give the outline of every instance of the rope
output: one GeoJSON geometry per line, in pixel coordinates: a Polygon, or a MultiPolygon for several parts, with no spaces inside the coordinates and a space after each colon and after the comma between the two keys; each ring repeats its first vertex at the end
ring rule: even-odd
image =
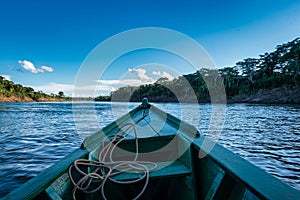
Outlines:
{"type": "Polygon", "coordinates": [[[100,190],[103,199],[107,200],[105,193],[105,186],[108,180],[117,184],[131,184],[139,182],[145,179],[144,185],[142,189],[137,196],[133,199],[135,200],[141,197],[145,191],[149,182],[149,172],[154,170],[157,168],[157,164],[153,162],[142,161],[138,161],[138,142],[137,131],[135,125],[146,117],[145,109],[143,115],[140,119],[133,123],[127,123],[123,125],[119,128],[114,136],[109,136],[105,137],[102,143],[102,148],[99,148],[98,157],[98,161],[85,159],[78,159],[70,166],[68,171],[71,182],[74,184],[73,195],[73,199],[76,200],[76,193],[79,189],[85,193],[92,193],[100,190]],[[133,129],[135,138],[135,155],[132,161],[114,161],[112,157],[115,149],[120,143],[126,140],[127,132],[131,129],[133,129]],[[132,180],[127,180],[122,181],[114,179],[114,176],[127,172],[142,173],[142,176],[136,179],[132,180]],[[72,171],[73,167],[82,177],[76,182],[72,175],[72,171]],[[91,190],[91,185],[94,180],[95,183],[95,180],[99,180],[100,184],[95,188],[91,190]],[[85,166],[92,170],[88,173],[81,170],[79,166],[85,166]]]}

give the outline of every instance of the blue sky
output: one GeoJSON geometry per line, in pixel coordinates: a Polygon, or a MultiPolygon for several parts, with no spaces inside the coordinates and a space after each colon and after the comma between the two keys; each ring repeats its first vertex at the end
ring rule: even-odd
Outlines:
{"type": "MultiPolygon", "coordinates": [[[[261,0],[243,1],[239,0],[217,1],[213,0],[181,1],[138,0],[122,1],[82,1],[77,0],[71,1],[31,1],[12,0],[0,2],[0,75],[4,75],[13,81],[49,93],[56,93],[61,90],[70,96],[79,68],[86,57],[99,43],[116,34],[131,29],[145,27],[161,27],[175,30],[187,35],[200,43],[209,54],[218,67],[233,66],[238,61],[248,57],[257,57],[261,54],[274,50],[275,46],[294,39],[300,36],[300,2],[296,0],[261,0]]],[[[185,65],[183,61],[177,61],[175,57],[159,51],[146,50],[141,53],[132,53],[124,56],[114,63],[112,70],[108,70],[100,79],[105,81],[96,81],[103,87],[97,94],[105,94],[119,86],[116,82],[120,77],[135,76],[140,80],[148,77],[150,81],[160,77],[157,70],[152,70],[143,63],[154,63],[171,65],[178,72],[182,74],[192,72],[185,65]]],[[[168,75],[175,76],[179,74],[172,74],[169,70],[168,75]]],[[[86,94],[91,97],[91,91],[86,94]]]]}

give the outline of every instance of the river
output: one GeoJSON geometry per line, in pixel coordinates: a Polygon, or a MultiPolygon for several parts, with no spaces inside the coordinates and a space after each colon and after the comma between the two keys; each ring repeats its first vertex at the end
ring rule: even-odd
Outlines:
{"type": "MultiPolygon", "coordinates": [[[[30,102],[28,103],[0,103],[0,197],[6,194],[71,152],[81,144],[82,138],[95,132],[100,128],[108,124],[139,104],[133,103],[87,102],[75,103],[80,115],[76,114],[76,127],[71,102],[53,103],[44,103],[30,102]]],[[[154,103],[160,108],[180,118],[181,113],[188,113],[185,118],[188,122],[196,125],[200,123],[199,127],[200,133],[207,135],[212,138],[217,138],[219,143],[300,191],[300,105],[265,105],[233,104],[227,105],[226,118],[221,135],[218,137],[208,134],[207,130],[210,119],[211,104],[199,104],[199,106],[192,104],[164,103],[154,103]],[[200,120],[193,114],[196,112],[200,113],[200,120]]]]}

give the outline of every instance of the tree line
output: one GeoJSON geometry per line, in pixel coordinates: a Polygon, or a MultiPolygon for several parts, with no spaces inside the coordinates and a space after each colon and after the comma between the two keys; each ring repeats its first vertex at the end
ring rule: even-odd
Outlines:
{"type": "Polygon", "coordinates": [[[247,58],[242,61],[236,63],[235,67],[228,67],[219,70],[224,80],[224,84],[226,88],[229,93],[228,95],[234,95],[238,93],[245,93],[247,94],[256,92],[260,89],[272,89],[280,87],[285,87],[289,88],[294,87],[300,85],[300,39],[296,37],[296,39],[290,42],[279,45],[276,47],[275,51],[261,55],[257,58],[247,58]]]}
{"type": "Polygon", "coordinates": [[[16,84],[13,82],[5,79],[4,77],[0,76],[0,95],[7,97],[13,97],[11,96],[18,97],[21,99],[25,99],[28,98],[33,100],[34,101],[39,101],[45,99],[58,99],[63,100],[68,98],[66,97],[65,97],[63,92],[61,90],[57,95],[55,94],[49,94],[51,95],[46,94],[41,91],[34,91],[34,89],[30,87],[26,87],[21,85],[22,84],[16,84]]]}
{"type": "Polygon", "coordinates": [[[300,87],[300,38],[297,38],[292,41],[276,46],[275,51],[261,55],[257,58],[247,58],[238,62],[232,67],[226,67],[221,69],[211,70],[213,69],[202,68],[194,73],[181,76],[171,81],[166,78],[162,78],[158,80],[153,84],[142,85],[137,87],[131,86],[122,87],[112,92],[109,97],[99,97],[95,100],[109,100],[111,99],[115,101],[139,101],[144,97],[148,97],[149,101],[174,102],[178,101],[183,102],[188,102],[193,101],[190,97],[196,96],[198,102],[210,102],[210,97],[207,83],[224,84],[226,94],[228,99],[232,98],[238,95],[249,95],[257,93],[260,90],[269,90],[280,87],[288,89],[300,87]],[[220,75],[222,83],[216,79],[216,73],[220,75]]]}

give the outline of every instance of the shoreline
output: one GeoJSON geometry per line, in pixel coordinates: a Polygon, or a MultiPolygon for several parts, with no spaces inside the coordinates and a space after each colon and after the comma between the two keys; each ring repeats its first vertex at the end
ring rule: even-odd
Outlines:
{"type": "MultiPolygon", "coordinates": [[[[300,105],[300,86],[292,88],[287,88],[283,87],[271,89],[263,89],[259,90],[255,93],[251,94],[244,94],[236,95],[232,97],[228,97],[226,104],[231,104],[240,103],[257,104],[274,105],[278,104],[283,105],[300,105]]],[[[68,102],[77,101],[98,102],[102,102],[94,99],[90,97],[88,98],[73,98],[69,97],[63,98],[51,98],[53,97],[45,98],[41,98],[36,101],[28,97],[10,96],[8,97],[0,94],[0,102],[7,102],[5,103],[14,102],[68,102]]],[[[163,98],[159,101],[155,100],[150,102],[156,102],[167,103],[178,102],[176,101],[169,101],[163,98]]],[[[200,103],[208,103],[211,101],[202,99],[197,102],[200,103]]],[[[152,97],[147,97],[150,99],[152,97]]],[[[102,100],[107,102],[107,100],[102,100]]],[[[188,103],[190,102],[185,102],[188,103]]]]}
{"type": "Polygon", "coordinates": [[[241,95],[237,95],[233,97],[228,100],[229,103],[241,103],[262,104],[300,104],[300,87],[298,86],[299,87],[289,88],[285,88],[283,87],[271,89],[270,90],[262,89],[253,94],[241,95]]]}
{"type": "MultiPolygon", "coordinates": [[[[235,101],[229,100],[225,103],[229,105],[232,104],[245,104],[262,105],[300,105],[300,102],[289,102],[291,103],[285,102],[264,102],[248,101],[235,101]]],[[[51,100],[33,101],[1,101],[0,99],[0,103],[22,103],[39,102],[46,102],[53,103],[58,102],[56,103],[63,102],[112,102],[110,101],[81,101],[63,100],[51,100]]],[[[152,103],[179,103],[177,102],[167,102],[161,101],[159,102],[155,101],[152,103]]],[[[211,102],[197,102],[200,104],[204,104],[209,103],[211,102]]],[[[183,102],[188,104],[190,102],[183,102]]],[[[121,102],[123,101],[118,101],[121,102]]],[[[133,100],[132,102],[134,102],[133,100]]]]}
{"type": "Polygon", "coordinates": [[[6,103],[23,102],[62,102],[67,101],[66,99],[54,98],[41,98],[37,101],[36,101],[29,97],[10,96],[8,97],[0,94],[0,102],[2,103],[6,103]]]}

